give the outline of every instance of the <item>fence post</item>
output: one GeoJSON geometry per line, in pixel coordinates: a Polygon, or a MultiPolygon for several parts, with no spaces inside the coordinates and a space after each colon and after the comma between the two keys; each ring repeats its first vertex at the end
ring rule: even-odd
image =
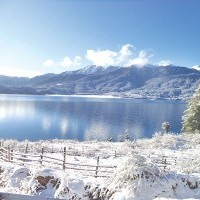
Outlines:
{"type": "Polygon", "coordinates": [[[10,153],[11,151],[10,155],[10,159],[11,157],[10,162],[13,162],[13,148],[11,148],[10,153]]]}
{"type": "Polygon", "coordinates": [[[96,172],[95,178],[97,178],[99,165],[99,155],[97,158],[97,163],[96,170],[95,174],[96,172]]]}
{"type": "Polygon", "coordinates": [[[41,157],[40,164],[42,165],[43,154],[44,152],[44,148],[42,148],[41,157]]]}
{"type": "Polygon", "coordinates": [[[51,153],[54,153],[53,146],[53,144],[51,148],[51,153]]]}
{"type": "Polygon", "coordinates": [[[64,147],[64,151],[63,156],[64,156],[63,161],[63,170],[65,170],[65,166],[66,158],[66,147],[64,147]]]}
{"type": "Polygon", "coordinates": [[[28,150],[28,144],[27,142],[25,150],[25,154],[27,154],[28,150]]]}
{"type": "Polygon", "coordinates": [[[9,163],[11,160],[10,150],[10,146],[8,146],[7,149],[7,155],[8,159],[7,157],[9,163]]]}
{"type": "Polygon", "coordinates": [[[167,166],[167,159],[164,155],[163,157],[163,161],[162,162],[164,165],[164,172],[166,170],[167,166]]]}
{"type": "Polygon", "coordinates": [[[82,147],[82,153],[84,156],[84,147],[82,147]]]}

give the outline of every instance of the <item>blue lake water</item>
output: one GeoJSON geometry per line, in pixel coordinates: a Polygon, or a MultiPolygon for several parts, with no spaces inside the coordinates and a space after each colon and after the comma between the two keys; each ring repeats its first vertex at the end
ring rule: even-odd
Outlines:
{"type": "Polygon", "coordinates": [[[12,138],[22,140],[27,139],[31,140],[48,139],[52,139],[56,138],[61,139],[73,139],[83,141],[96,139],[101,141],[112,137],[115,141],[121,139],[120,134],[128,133],[132,139],[150,137],[156,132],[161,131],[162,122],[167,121],[171,123],[171,131],[178,133],[181,131],[181,119],[186,106],[186,104],[180,101],[145,100],[139,99],[98,98],[67,96],[37,96],[15,95],[0,95],[0,138],[12,138]]]}

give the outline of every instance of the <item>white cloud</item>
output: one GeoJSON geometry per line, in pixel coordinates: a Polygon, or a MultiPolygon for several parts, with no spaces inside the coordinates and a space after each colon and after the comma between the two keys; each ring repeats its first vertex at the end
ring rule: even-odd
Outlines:
{"type": "MultiPolygon", "coordinates": [[[[92,62],[92,64],[99,66],[107,67],[108,66],[125,66],[135,65],[142,66],[148,63],[150,58],[153,56],[149,51],[143,50],[138,51],[132,44],[124,44],[126,45],[122,45],[119,51],[108,50],[101,50],[87,49],[84,61],[88,62],[88,61],[92,62]]],[[[62,67],[73,69],[75,69],[81,65],[81,60],[82,62],[83,58],[79,56],[76,56],[73,58],[66,56],[60,61],[55,62],[51,59],[47,59],[43,64],[44,66],[53,67],[51,66],[56,66],[57,68],[62,67]]]]}
{"type": "Polygon", "coordinates": [[[91,61],[92,61],[94,65],[104,66],[113,65],[115,64],[115,58],[117,57],[118,53],[113,51],[107,50],[103,51],[87,50],[86,58],[91,61]]]}
{"type": "Polygon", "coordinates": [[[48,67],[65,67],[67,68],[72,67],[76,67],[80,65],[81,64],[80,62],[82,58],[80,56],[76,56],[73,58],[71,58],[67,56],[65,57],[60,61],[58,62],[53,61],[55,60],[49,59],[48,59],[43,62],[43,66],[48,67]]]}
{"type": "Polygon", "coordinates": [[[10,76],[17,77],[33,77],[43,74],[37,71],[33,71],[33,70],[15,68],[7,66],[0,66],[0,75],[10,76]]]}
{"type": "Polygon", "coordinates": [[[51,66],[55,65],[54,61],[50,59],[46,59],[48,60],[44,61],[43,65],[47,67],[51,67],[51,66]]]}
{"type": "Polygon", "coordinates": [[[167,66],[173,63],[169,60],[163,60],[159,62],[158,65],[161,66],[167,66]]]}
{"type": "Polygon", "coordinates": [[[72,65],[73,63],[73,61],[68,57],[64,57],[62,61],[60,62],[60,66],[64,67],[68,67],[72,65]]]}
{"type": "Polygon", "coordinates": [[[142,50],[143,51],[140,51],[137,57],[133,59],[130,59],[127,64],[127,66],[133,65],[137,65],[142,66],[148,63],[149,59],[152,55],[149,55],[149,57],[146,51],[142,50]]]}
{"type": "Polygon", "coordinates": [[[75,66],[79,66],[81,63],[79,62],[83,59],[79,56],[75,56],[74,61],[73,61],[75,66]]]}
{"type": "Polygon", "coordinates": [[[129,44],[125,44],[127,45],[123,45],[120,50],[118,54],[117,60],[119,64],[125,63],[130,60],[128,59],[135,53],[131,50],[133,49],[134,51],[136,50],[133,45],[129,44]]]}
{"type": "Polygon", "coordinates": [[[124,44],[118,52],[117,51],[105,50],[93,50],[91,49],[87,50],[86,57],[89,61],[90,61],[95,65],[105,66],[114,65],[128,66],[133,65],[140,65],[140,66],[144,65],[148,63],[150,57],[152,57],[152,55],[148,55],[147,51],[143,50],[142,50],[138,53],[133,45],[129,44],[124,44]]]}
{"type": "Polygon", "coordinates": [[[196,65],[191,68],[194,69],[195,69],[200,71],[200,65],[196,65]]]}
{"type": "Polygon", "coordinates": [[[65,67],[75,67],[80,65],[80,62],[82,58],[79,56],[75,56],[75,58],[73,59],[70,58],[66,56],[67,57],[62,58],[64,59],[59,63],[60,66],[65,67]]]}

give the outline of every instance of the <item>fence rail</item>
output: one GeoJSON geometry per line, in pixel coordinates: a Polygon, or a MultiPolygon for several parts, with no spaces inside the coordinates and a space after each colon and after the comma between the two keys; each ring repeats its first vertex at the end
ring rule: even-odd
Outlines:
{"type": "MultiPolygon", "coordinates": [[[[89,145],[77,147],[74,143],[70,144],[69,143],[68,146],[66,150],[66,154],[69,156],[83,156],[81,155],[90,156],[88,155],[96,156],[98,155],[97,148],[91,149],[87,146],[89,145]]],[[[14,151],[23,153],[27,154],[29,153],[33,153],[37,154],[41,152],[41,149],[37,148],[32,144],[30,144],[27,142],[28,143],[18,146],[15,144],[10,144],[11,147],[14,151]]],[[[109,150],[105,149],[101,150],[98,150],[104,153],[104,155],[107,155],[116,157],[120,157],[126,155],[126,152],[125,152],[120,149],[115,149],[109,148],[109,150]]],[[[48,145],[44,147],[44,151],[47,153],[52,153],[63,152],[64,150],[63,144],[61,144],[61,147],[55,146],[50,144],[48,147],[48,145]]],[[[8,145],[6,142],[2,141],[2,145],[6,146],[8,145]]],[[[42,146],[44,145],[42,144],[41,144],[42,146]]]]}
{"type": "MultiPolygon", "coordinates": [[[[100,158],[98,155],[96,158],[96,163],[94,164],[86,164],[74,163],[68,161],[66,156],[70,156],[73,154],[70,151],[70,155],[68,153],[65,146],[62,150],[62,159],[49,156],[44,154],[45,150],[43,147],[40,152],[41,153],[39,153],[38,149],[36,153],[31,153],[31,151],[28,151],[28,146],[25,147],[23,153],[11,150],[13,149],[8,146],[4,148],[1,142],[0,143],[0,159],[1,159],[7,162],[13,162],[15,163],[24,165],[25,164],[29,164],[39,166],[46,166],[51,163],[51,167],[55,166],[60,169],[61,168],[64,170],[68,170],[78,171],[85,176],[102,177],[110,177],[114,171],[116,167],[117,166],[100,165],[100,158]]],[[[165,171],[171,168],[173,168],[173,166],[177,164],[177,157],[162,155],[148,155],[144,154],[146,155],[141,155],[143,156],[150,159],[153,164],[154,162],[157,166],[165,171]]],[[[75,151],[73,155],[74,156],[79,156],[75,151]]],[[[116,156],[116,151],[115,153],[115,158],[116,156]]],[[[136,152],[136,154],[140,154],[138,153],[136,152]]],[[[61,151],[58,152],[61,153],[61,151]]]]}
{"type": "Polygon", "coordinates": [[[67,162],[66,159],[66,146],[63,150],[63,159],[55,158],[44,154],[44,148],[42,148],[41,153],[37,155],[36,154],[15,152],[8,146],[9,147],[3,147],[1,143],[0,144],[0,159],[1,159],[7,162],[11,162],[19,164],[28,164],[28,163],[32,165],[45,166],[44,163],[55,165],[64,170],[71,170],[84,172],[82,173],[87,176],[102,177],[110,177],[116,167],[117,166],[100,165],[100,158],[98,155],[96,162],[96,164],[84,164],[67,162]]]}

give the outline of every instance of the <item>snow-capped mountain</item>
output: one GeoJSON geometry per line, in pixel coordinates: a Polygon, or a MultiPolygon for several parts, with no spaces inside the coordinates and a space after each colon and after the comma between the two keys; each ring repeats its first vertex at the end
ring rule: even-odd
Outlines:
{"type": "Polygon", "coordinates": [[[83,74],[88,75],[86,74],[91,74],[101,71],[105,70],[104,69],[102,66],[90,65],[92,66],[88,66],[80,69],[75,72],[78,74],[83,74]]]}
{"type": "Polygon", "coordinates": [[[142,67],[135,66],[125,67],[118,67],[112,66],[105,68],[101,66],[90,66],[74,71],[68,72],[64,72],[60,74],[47,74],[31,78],[17,78],[4,76],[0,76],[0,93],[35,94],[80,94],[103,95],[107,94],[111,95],[127,97],[133,97],[138,96],[146,98],[182,98],[182,99],[190,97],[200,83],[200,71],[189,68],[170,65],[166,66],[147,65],[142,67]]]}
{"type": "Polygon", "coordinates": [[[105,67],[93,65],[89,66],[87,66],[76,71],[74,72],[77,74],[86,74],[84,75],[93,74],[106,73],[110,72],[119,68],[120,67],[113,66],[105,67]]]}

